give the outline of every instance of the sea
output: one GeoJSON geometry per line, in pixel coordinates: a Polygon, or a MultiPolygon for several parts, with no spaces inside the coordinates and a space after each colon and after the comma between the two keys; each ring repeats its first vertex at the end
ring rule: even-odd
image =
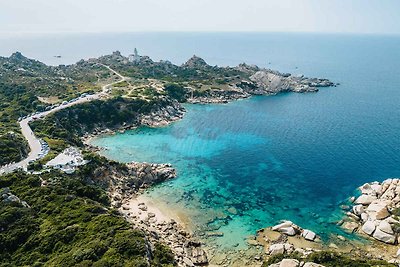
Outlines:
{"type": "Polygon", "coordinates": [[[357,194],[357,187],[367,182],[380,181],[393,177],[400,177],[400,35],[377,35],[290,33],[123,33],[119,34],[91,34],[49,35],[22,37],[0,37],[0,56],[7,56],[16,51],[51,65],[70,64],[84,58],[96,57],[118,50],[128,56],[136,47],[141,55],[147,55],[156,60],[167,60],[180,65],[194,54],[203,58],[211,65],[233,66],[243,62],[294,74],[325,78],[341,85],[322,89],[316,93],[285,93],[274,96],[257,96],[225,104],[184,104],[187,111],[183,119],[165,127],[157,128],[144,127],[110,136],[103,136],[92,140],[93,144],[104,148],[101,154],[121,162],[140,161],[171,164],[177,169],[178,177],[146,191],[148,196],[188,215],[195,233],[201,238],[221,249],[246,249],[248,236],[253,236],[258,229],[273,225],[283,220],[290,220],[302,227],[314,231],[327,243],[333,235],[347,235],[335,224],[345,216],[340,206],[346,204],[349,197],[357,194]],[[218,232],[218,236],[208,234],[218,232]]]}

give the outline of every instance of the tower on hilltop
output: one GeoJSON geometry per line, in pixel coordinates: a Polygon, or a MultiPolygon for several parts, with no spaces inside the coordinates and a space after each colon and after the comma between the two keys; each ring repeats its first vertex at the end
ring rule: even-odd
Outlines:
{"type": "Polygon", "coordinates": [[[137,48],[134,49],[134,54],[129,55],[128,58],[130,62],[134,63],[138,63],[140,60],[140,55],[138,53],[137,48]]]}

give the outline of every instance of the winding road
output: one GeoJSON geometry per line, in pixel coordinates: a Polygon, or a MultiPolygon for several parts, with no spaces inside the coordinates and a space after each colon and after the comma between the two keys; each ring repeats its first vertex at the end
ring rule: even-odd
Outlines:
{"type": "Polygon", "coordinates": [[[29,116],[20,121],[19,122],[20,128],[23,135],[27,141],[30,147],[30,151],[27,157],[19,162],[10,164],[0,167],[0,175],[6,174],[12,172],[17,169],[22,169],[26,171],[28,166],[31,162],[35,161],[45,156],[50,150],[44,150],[44,146],[42,145],[41,140],[37,138],[32,130],[28,124],[34,120],[41,119],[52,113],[54,113],[58,111],[75,105],[84,103],[102,98],[108,96],[108,92],[110,87],[115,84],[121,82],[128,80],[123,76],[108,66],[103,64],[97,63],[98,64],[105,67],[120,78],[119,80],[108,84],[104,85],[101,92],[83,97],[81,97],[75,100],[58,106],[46,111],[29,116]]]}

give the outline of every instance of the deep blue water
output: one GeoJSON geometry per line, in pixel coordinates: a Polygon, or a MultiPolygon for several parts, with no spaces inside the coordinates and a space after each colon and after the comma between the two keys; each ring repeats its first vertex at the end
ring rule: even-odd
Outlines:
{"type": "MultiPolygon", "coordinates": [[[[178,178],[152,189],[149,194],[191,214],[196,229],[201,230],[213,228],[225,233],[224,237],[212,239],[218,245],[243,247],[245,238],[259,228],[271,225],[282,219],[288,219],[325,237],[340,231],[333,223],[343,216],[339,208],[340,203],[353,193],[355,188],[365,182],[400,176],[400,36],[394,36],[255,33],[251,34],[188,34],[159,34],[141,34],[70,36],[44,40],[40,38],[22,42],[17,47],[27,54],[54,64],[53,54],[62,54],[64,62],[75,61],[81,57],[99,56],[118,49],[127,54],[136,47],[143,53],[157,59],[168,59],[176,63],[181,63],[193,54],[201,56],[211,64],[232,65],[242,62],[253,63],[286,72],[327,78],[342,85],[335,88],[326,88],[317,93],[305,94],[292,93],[266,97],[256,97],[222,105],[186,105],[188,111],[183,120],[166,127],[156,129],[142,128],[122,134],[96,139],[93,143],[107,148],[104,154],[114,159],[126,162],[131,161],[170,162],[178,169],[178,178]],[[227,209],[234,207],[238,214],[231,214],[227,209]],[[38,46],[44,42],[48,51],[38,46]]],[[[5,46],[0,46],[0,54],[11,53],[12,40],[8,40],[5,46]]]]}

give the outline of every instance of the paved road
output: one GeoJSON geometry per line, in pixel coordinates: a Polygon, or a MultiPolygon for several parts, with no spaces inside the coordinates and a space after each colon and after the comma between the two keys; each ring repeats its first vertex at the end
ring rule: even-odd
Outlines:
{"type": "Polygon", "coordinates": [[[40,119],[50,114],[69,107],[102,98],[108,96],[108,91],[111,86],[119,82],[126,81],[127,78],[123,76],[108,66],[107,65],[99,64],[105,67],[115,74],[120,78],[119,80],[103,86],[101,92],[76,99],[76,100],[69,103],[64,104],[47,111],[42,112],[35,115],[32,115],[20,121],[19,124],[23,135],[26,139],[28,143],[30,148],[30,152],[28,155],[28,157],[19,162],[0,167],[0,175],[11,172],[19,168],[26,170],[30,162],[37,160],[40,158],[45,156],[48,152],[44,148],[40,140],[35,135],[29,125],[31,121],[40,119]]]}

